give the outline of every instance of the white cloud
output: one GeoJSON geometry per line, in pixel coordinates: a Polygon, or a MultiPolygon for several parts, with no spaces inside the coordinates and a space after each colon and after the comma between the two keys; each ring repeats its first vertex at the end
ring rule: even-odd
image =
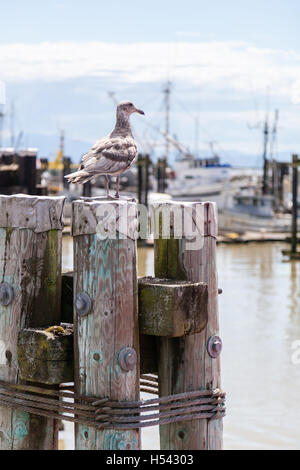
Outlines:
{"type": "MultiPolygon", "coordinates": [[[[270,112],[275,106],[280,108],[279,129],[279,150],[289,152],[299,150],[300,115],[299,111],[300,97],[300,55],[294,51],[274,49],[260,49],[243,42],[187,42],[183,40],[175,43],[154,43],[118,44],[94,42],[65,42],[33,44],[14,44],[0,45],[0,81],[15,82],[9,89],[10,94],[20,96],[19,114],[27,117],[25,125],[46,134],[55,127],[60,112],[60,120],[67,129],[82,140],[94,140],[107,131],[108,123],[112,123],[114,117],[109,107],[105,107],[105,98],[111,104],[104,90],[115,89],[118,98],[122,98],[125,90],[130,89],[130,96],[136,92],[142,107],[147,103],[147,119],[156,125],[156,121],[163,122],[163,116],[156,111],[161,102],[161,85],[168,76],[175,82],[174,91],[171,96],[171,130],[193,149],[195,138],[195,122],[178,106],[177,94],[188,109],[200,119],[199,136],[205,148],[208,140],[218,140],[225,151],[234,148],[241,151],[260,154],[262,145],[262,130],[250,131],[246,124],[255,124],[265,118],[267,87],[270,94],[270,112]],[[152,94],[158,94],[157,102],[153,103],[152,94]],[[32,85],[33,80],[39,81],[38,86],[32,85]],[[70,84],[69,79],[79,79],[70,84]],[[22,96],[22,89],[29,91],[22,96]],[[97,80],[85,80],[90,77],[97,80]],[[28,81],[28,88],[23,87],[28,81]],[[76,93],[84,96],[75,97],[76,93]],[[68,94],[69,86],[72,93],[68,94]]],[[[136,120],[134,127],[143,136],[143,121],[136,120]]],[[[270,113],[270,126],[274,117],[270,113]]]]}
{"type": "Polygon", "coordinates": [[[0,80],[0,105],[4,105],[6,102],[6,93],[5,84],[4,82],[0,80]]]}
{"type": "Polygon", "coordinates": [[[66,42],[31,44],[14,44],[0,45],[0,79],[17,81],[32,80],[52,81],[84,77],[111,77],[129,83],[163,82],[170,73],[172,78],[195,85],[203,85],[233,89],[237,91],[249,91],[249,80],[253,83],[256,90],[264,93],[267,86],[271,86],[272,93],[286,97],[294,102],[298,100],[298,91],[300,76],[300,56],[293,51],[259,49],[246,43],[237,42],[191,42],[118,44],[95,42],[66,42]]]}

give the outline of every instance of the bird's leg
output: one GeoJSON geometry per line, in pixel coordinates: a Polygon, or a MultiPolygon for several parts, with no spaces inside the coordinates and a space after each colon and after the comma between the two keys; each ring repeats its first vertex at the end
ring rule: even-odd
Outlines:
{"type": "Polygon", "coordinates": [[[107,198],[110,198],[109,189],[109,179],[107,175],[105,175],[106,180],[106,184],[107,198]]]}
{"type": "Polygon", "coordinates": [[[106,183],[106,190],[107,192],[106,199],[113,200],[117,198],[118,197],[113,196],[109,194],[109,179],[108,175],[105,175],[106,183]]]}
{"type": "Polygon", "coordinates": [[[119,198],[119,178],[121,177],[117,176],[116,179],[116,192],[115,197],[118,198],[119,198]]]}

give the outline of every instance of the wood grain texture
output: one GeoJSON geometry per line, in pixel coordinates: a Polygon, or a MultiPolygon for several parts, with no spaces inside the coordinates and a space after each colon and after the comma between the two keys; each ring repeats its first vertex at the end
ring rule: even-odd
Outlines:
{"type": "MultiPolygon", "coordinates": [[[[74,362],[73,347],[74,339],[70,329],[67,330],[65,335],[58,336],[53,339],[53,344],[44,344],[48,337],[43,330],[24,329],[19,333],[18,348],[18,358],[22,357],[23,364],[20,363],[21,374],[23,379],[29,381],[33,380],[40,383],[51,384],[59,384],[69,382],[74,382],[74,362]],[[43,348],[37,347],[39,343],[43,348]],[[26,352],[31,351],[32,356],[26,352]],[[37,334],[39,338],[33,338],[37,334]],[[27,339],[29,344],[26,344],[27,339]]],[[[158,367],[157,362],[157,347],[156,342],[157,338],[153,336],[140,334],[139,338],[140,346],[140,374],[157,374],[158,367]]],[[[69,324],[68,328],[73,326],[69,324]]]]}
{"type": "Polygon", "coordinates": [[[207,323],[208,313],[208,289],[206,283],[195,283],[184,281],[178,281],[154,278],[152,277],[139,278],[139,325],[140,333],[157,336],[178,337],[187,334],[194,334],[203,330],[207,323]]]}
{"type": "MultiPolygon", "coordinates": [[[[74,299],[82,290],[89,295],[92,301],[92,310],[87,316],[80,316],[74,310],[75,370],[75,390],[81,394],[101,397],[108,397],[114,400],[136,400],[139,396],[139,363],[132,371],[126,372],[121,369],[118,360],[119,351],[125,347],[132,347],[139,353],[137,298],[136,241],[129,237],[121,239],[118,232],[116,239],[101,239],[95,234],[90,234],[91,228],[86,227],[90,219],[86,218],[84,233],[74,237],[74,299]]],[[[76,424],[75,431],[75,441],[76,449],[95,450],[106,449],[123,450],[140,448],[140,430],[116,431],[112,429],[100,430],[76,424]]],[[[78,233],[78,228],[74,228],[82,219],[82,213],[90,213],[82,207],[82,201],[73,204],[73,233],[78,233]],[[76,205],[80,205],[80,211],[76,205]]],[[[108,203],[99,201],[93,204],[94,215],[98,205],[108,203]]],[[[95,223],[92,219],[93,228],[95,223]]]]}
{"type": "MultiPolygon", "coordinates": [[[[157,365],[156,342],[156,338],[148,335],[144,335],[140,332],[139,336],[140,356],[140,370],[141,374],[150,373],[157,373],[158,368],[157,365]]],[[[62,322],[73,323],[73,299],[74,295],[73,282],[74,272],[69,272],[62,275],[62,293],[61,312],[62,322]]]]}
{"type": "Polygon", "coordinates": [[[19,228],[28,228],[32,230],[36,233],[42,233],[54,229],[63,230],[62,214],[65,198],[64,196],[58,197],[32,196],[21,194],[15,194],[17,195],[6,196],[0,195],[0,227],[19,228]]]}
{"type": "MultiPolygon", "coordinates": [[[[204,282],[208,284],[208,322],[206,328],[200,333],[179,338],[160,338],[159,343],[159,354],[158,359],[160,396],[200,389],[220,388],[220,358],[213,359],[208,355],[206,347],[209,337],[219,333],[218,314],[218,289],[216,259],[216,238],[217,230],[216,209],[214,203],[203,203],[204,217],[204,236],[202,241],[196,249],[191,249],[190,238],[175,239],[172,235],[170,240],[161,237],[155,241],[155,275],[178,280],[187,280],[195,282],[204,282]]],[[[209,421],[205,419],[198,420],[161,426],[160,433],[161,449],[191,450],[222,449],[222,419],[209,421]]],[[[190,207],[194,203],[187,203],[190,207]]]]}
{"type": "MultiPolygon", "coordinates": [[[[37,233],[33,230],[28,228],[14,228],[6,227],[0,229],[0,282],[6,282],[12,285],[14,290],[14,298],[11,304],[5,307],[0,305],[0,379],[10,383],[19,383],[19,366],[17,358],[17,341],[20,330],[27,327],[47,326],[60,322],[61,266],[61,231],[56,229],[37,233]]],[[[8,408],[0,407],[0,449],[55,449],[57,445],[57,423],[52,419],[42,418],[8,408]]],[[[30,209],[32,205],[31,197],[26,196],[19,209],[23,211],[27,201],[30,209]]],[[[55,198],[48,198],[48,215],[55,206],[55,198]]],[[[0,206],[5,205],[5,197],[1,196],[0,206]]],[[[16,213],[14,220],[18,220],[16,213]]]]}

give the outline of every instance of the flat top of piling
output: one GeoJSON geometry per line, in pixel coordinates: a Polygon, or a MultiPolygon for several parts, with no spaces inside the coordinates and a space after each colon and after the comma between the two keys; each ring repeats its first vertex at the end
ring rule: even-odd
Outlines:
{"type": "Polygon", "coordinates": [[[34,196],[23,194],[18,194],[14,195],[0,195],[0,227],[5,228],[27,228],[39,233],[55,229],[62,230],[63,228],[62,216],[65,197],[63,196],[34,196]]]}
{"type": "Polygon", "coordinates": [[[105,197],[97,197],[93,198],[81,198],[72,202],[72,235],[75,236],[87,234],[94,234],[99,232],[99,227],[108,222],[116,222],[116,230],[120,233],[122,233],[130,238],[134,238],[134,234],[137,224],[137,204],[135,199],[129,198],[109,199],[105,197]]]}

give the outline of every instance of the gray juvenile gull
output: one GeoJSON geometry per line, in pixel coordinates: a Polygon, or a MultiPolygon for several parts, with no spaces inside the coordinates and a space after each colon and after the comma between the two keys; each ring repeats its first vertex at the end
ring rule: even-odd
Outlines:
{"type": "Polygon", "coordinates": [[[119,175],[129,169],[134,162],[137,152],[137,147],[132,134],[130,124],[130,115],[136,112],[144,115],[143,111],[138,109],[129,101],[118,103],[116,117],[116,124],[114,130],[107,136],[96,142],[89,152],[84,155],[78,171],[72,173],[65,176],[69,182],[83,184],[90,180],[94,177],[100,175],[105,175],[106,181],[107,197],[110,198],[109,191],[109,182],[108,175],[112,175],[117,177],[116,184],[116,193],[115,197],[119,199],[119,175]]]}

